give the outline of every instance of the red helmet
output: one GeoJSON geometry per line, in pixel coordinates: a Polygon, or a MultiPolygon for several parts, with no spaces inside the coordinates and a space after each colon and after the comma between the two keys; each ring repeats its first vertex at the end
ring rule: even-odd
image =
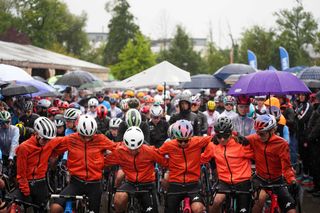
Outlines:
{"type": "Polygon", "coordinates": [[[240,96],[238,96],[236,100],[237,101],[237,105],[250,105],[250,98],[248,96],[242,95],[240,96]]]}
{"type": "Polygon", "coordinates": [[[48,115],[53,115],[54,116],[61,113],[60,112],[60,111],[58,107],[50,107],[48,110],[48,115]]]}
{"type": "Polygon", "coordinates": [[[100,106],[97,106],[96,110],[98,118],[104,118],[106,117],[108,112],[107,108],[103,105],[98,105],[100,106]]]}
{"type": "Polygon", "coordinates": [[[55,100],[54,98],[53,105],[55,107],[59,107],[61,105],[62,101],[61,99],[57,98],[55,100]]]}
{"type": "Polygon", "coordinates": [[[60,103],[59,108],[68,109],[69,107],[69,103],[66,101],[64,101],[60,103]]]}
{"type": "Polygon", "coordinates": [[[148,114],[150,111],[150,107],[147,105],[143,105],[145,106],[141,107],[140,112],[144,114],[148,114]]]}

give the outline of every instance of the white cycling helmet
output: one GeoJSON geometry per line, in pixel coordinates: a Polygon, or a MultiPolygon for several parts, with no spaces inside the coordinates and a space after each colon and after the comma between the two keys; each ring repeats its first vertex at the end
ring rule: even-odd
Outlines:
{"type": "Polygon", "coordinates": [[[52,139],[57,136],[56,135],[57,130],[55,125],[51,120],[46,117],[40,117],[36,119],[34,123],[34,130],[38,133],[40,137],[47,139],[52,139]]]}
{"type": "Polygon", "coordinates": [[[133,150],[137,149],[138,148],[143,145],[144,139],[144,135],[142,131],[139,127],[133,126],[129,128],[128,128],[124,134],[123,138],[124,142],[128,149],[133,150]]]}
{"type": "Polygon", "coordinates": [[[78,117],[83,113],[79,110],[74,108],[70,108],[66,110],[64,114],[64,118],[68,120],[74,120],[78,119],[78,117]]]}
{"type": "Polygon", "coordinates": [[[89,99],[88,104],[89,108],[91,106],[98,106],[99,104],[98,100],[95,98],[91,98],[92,99],[89,99]]]}
{"type": "Polygon", "coordinates": [[[159,105],[153,105],[150,110],[152,116],[153,116],[157,117],[162,116],[163,112],[163,110],[161,106],[159,105]]]}
{"type": "Polygon", "coordinates": [[[112,118],[109,123],[109,127],[112,128],[119,128],[119,126],[122,121],[122,119],[118,118],[112,118]]]}
{"type": "Polygon", "coordinates": [[[51,102],[49,100],[45,99],[43,99],[39,100],[39,102],[37,104],[37,106],[45,108],[49,108],[51,106],[51,102]]]}
{"type": "Polygon", "coordinates": [[[84,136],[91,136],[95,134],[97,130],[97,123],[96,121],[92,116],[88,115],[80,115],[79,120],[78,118],[77,129],[78,133],[79,133],[84,136]]]}
{"type": "Polygon", "coordinates": [[[159,95],[156,95],[154,98],[154,103],[160,105],[164,104],[163,96],[159,95]]]}

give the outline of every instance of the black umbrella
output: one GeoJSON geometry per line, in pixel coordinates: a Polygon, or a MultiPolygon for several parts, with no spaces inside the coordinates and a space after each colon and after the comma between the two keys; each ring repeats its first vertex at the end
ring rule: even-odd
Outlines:
{"type": "Polygon", "coordinates": [[[226,86],[224,82],[216,77],[212,75],[204,74],[201,74],[197,75],[191,76],[191,82],[186,82],[181,85],[181,88],[188,89],[199,89],[218,88],[226,88],[226,86]]]}
{"type": "Polygon", "coordinates": [[[58,85],[66,85],[75,87],[79,87],[83,84],[89,83],[95,81],[99,81],[99,79],[97,77],[90,73],[85,71],[73,71],[63,75],[61,78],[59,78],[55,84],[58,85]]]}
{"type": "Polygon", "coordinates": [[[298,77],[299,78],[303,80],[319,80],[320,78],[320,67],[318,66],[314,66],[312,67],[308,67],[304,69],[297,75],[298,77]]]}
{"type": "Polygon", "coordinates": [[[320,88],[320,80],[314,80],[306,79],[308,80],[303,80],[303,81],[306,85],[308,87],[314,89],[320,88]]]}
{"type": "Polygon", "coordinates": [[[48,81],[42,77],[40,76],[32,76],[34,79],[42,82],[48,84],[48,81]]]}
{"type": "Polygon", "coordinates": [[[10,83],[0,80],[0,88],[2,88],[8,86],[10,83]]]}
{"type": "Polygon", "coordinates": [[[214,76],[222,80],[224,80],[230,76],[231,75],[241,75],[253,73],[257,72],[257,70],[250,66],[245,64],[229,64],[221,68],[216,72],[215,72],[214,76]]]}
{"type": "Polygon", "coordinates": [[[54,92],[47,92],[40,95],[42,97],[57,97],[63,95],[57,91],[52,91],[54,92]]]}
{"type": "Polygon", "coordinates": [[[31,94],[39,91],[36,87],[27,85],[16,85],[12,84],[2,89],[2,95],[5,96],[13,96],[18,95],[31,94]]]}

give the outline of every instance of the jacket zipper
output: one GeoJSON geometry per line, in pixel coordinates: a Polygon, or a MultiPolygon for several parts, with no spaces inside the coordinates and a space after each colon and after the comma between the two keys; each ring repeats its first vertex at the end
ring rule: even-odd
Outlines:
{"type": "Polygon", "coordinates": [[[84,149],[85,153],[85,158],[86,172],[86,181],[88,178],[88,171],[87,158],[87,145],[85,141],[85,151],[84,149]]]}
{"type": "Polygon", "coordinates": [[[230,173],[231,184],[233,185],[232,173],[227,159],[226,152],[226,146],[224,146],[225,150],[224,151],[224,155],[227,165],[228,169],[230,173]]]}
{"type": "Polygon", "coordinates": [[[138,171],[136,165],[136,154],[134,157],[134,167],[136,171],[136,183],[138,183],[138,171]]]}
{"type": "Polygon", "coordinates": [[[34,169],[33,171],[32,178],[34,181],[35,170],[39,167],[41,156],[43,149],[41,146],[41,150],[39,156],[37,165],[34,169]]]}
{"type": "Polygon", "coordinates": [[[269,177],[270,180],[271,178],[271,176],[269,171],[267,159],[267,155],[266,151],[267,147],[268,144],[266,143],[264,151],[265,158],[267,170],[269,177]]]}
{"type": "Polygon", "coordinates": [[[185,184],[186,176],[185,178],[187,171],[187,161],[184,149],[183,147],[182,149],[185,162],[185,167],[184,178],[184,182],[185,184]]]}

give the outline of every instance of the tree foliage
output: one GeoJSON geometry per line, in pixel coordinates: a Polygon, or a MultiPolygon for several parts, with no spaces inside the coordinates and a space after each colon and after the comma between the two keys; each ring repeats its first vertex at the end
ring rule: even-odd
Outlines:
{"type": "Polygon", "coordinates": [[[0,34],[5,34],[8,29],[13,28],[17,30],[17,32],[22,33],[27,35],[33,45],[44,48],[54,50],[58,50],[61,52],[77,56],[80,56],[88,47],[88,40],[84,29],[86,21],[86,15],[76,16],[70,13],[66,4],[58,0],[0,0],[0,6],[5,6],[0,9],[1,24],[0,25],[0,34]]]}
{"type": "Polygon", "coordinates": [[[190,72],[191,74],[202,73],[204,72],[204,67],[200,53],[194,51],[193,48],[193,44],[191,39],[185,31],[182,26],[177,26],[175,35],[169,46],[169,49],[164,51],[160,53],[160,56],[161,60],[166,60],[177,66],[190,72]]]}
{"type": "Polygon", "coordinates": [[[129,12],[130,4],[125,0],[115,0],[113,9],[111,10],[112,18],[108,25],[109,31],[107,44],[105,50],[104,62],[108,65],[116,64],[119,60],[118,56],[120,52],[126,45],[129,40],[134,38],[135,33],[139,32],[139,28],[134,22],[134,16],[129,12]]]}
{"type": "Polygon", "coordinates": [[[240,53],[240,62],[246,64],[248,63],[247,54],[247,50],[250,50],[254,52],[257,58],[258,64],[258,69],[262,70],[266,69],[271,65],[278,67],[280,62],[279,61],[278,45],[277,45],[275,33],[271,30],[267,30],[262,27],[256,25],[248,29],[244,32],[242,34],[240,50],[239,55],[240,53]]]}
{"type": "Polygon", "coordinates": [[[152,66],[156,63],[155,56],[151,51],[150,42],[138,31],[135,35],[134,39],[130,39],[127,44],[119,54],[119,62],[111,67],[111,72],[117,79],[121,80],[131,76],[152,66]]]}
{"type": "Polygon", "coordinates": [[[278,39],[280,45],[286,48],[289,53],[290,57],[290,66],[304,65],[308,65],[310,63],[310,59],[306,52],[303,50],[302,46],[305,44],[310,44],[315,45],[317,34],[318,25],[312,14],[309,12],[305,11],[302,4],[298,2],[297,6],[291,9],[285,9],[275,13],[277,19],[276,21],[277,27],[280,32],[278,39]]]}
{"type": "Polygon", "coordinates": [[[204,58],[204,62],[206,66],[206,72],[210,74],[212,74],[218,70],[220,68],[225,65],[229,63],[229,59],[230,51],[229,49],[222,50],[224,49],[219,49],[215,44],[215,43],[211,41],[207,43],[206,52],[204,58]]]}

